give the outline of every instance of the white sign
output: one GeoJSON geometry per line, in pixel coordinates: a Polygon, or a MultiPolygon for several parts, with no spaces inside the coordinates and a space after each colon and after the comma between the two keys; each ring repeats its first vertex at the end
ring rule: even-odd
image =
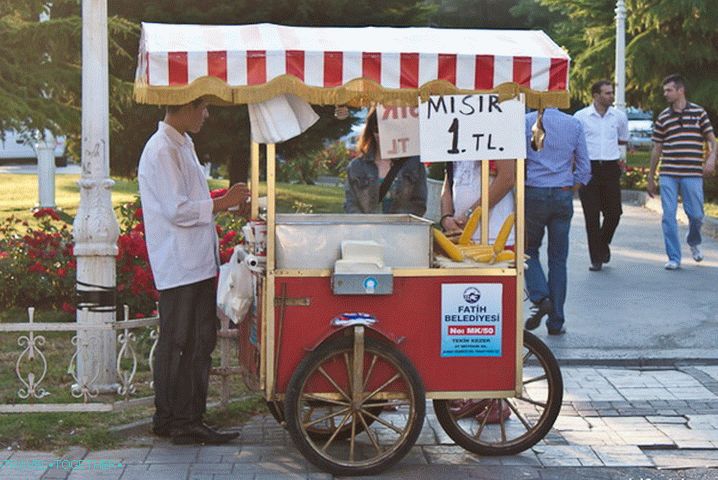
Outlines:
{"type": "Polygon", "coordinates": [[[442,284],[441,335],[441,357],[501,357],[502,351],[502,284],[442,284]]]}
{"type": "Polygon", "coordinates": [[[491,160],[525,158],[526,154],[525,121],[525,108],[522,102],[516,99],[499,102],[498,94],[431,96],[427,102],[420,103],[419,110],[421,156],[423,162],[478,160],[491,160]]]}
{"type": "Polygon", "coordinates": [[[396,107],[379,105],[377,108],[377,115],[379,134],[381,156],[386,159],[413,156],[418,156],[420,152],[419,135],[419,114],[418,107],[396,107]]]}

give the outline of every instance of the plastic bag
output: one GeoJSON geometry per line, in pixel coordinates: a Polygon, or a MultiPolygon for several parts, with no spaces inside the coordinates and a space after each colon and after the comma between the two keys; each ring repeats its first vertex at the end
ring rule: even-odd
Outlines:
{"type": "Polygon", "coordinates": [[[241,323],[245,318],[254,300],[254,276],[251,271],[256,270],[257,260],[254,256],[247,254],[241,245],[237,245],[234,250],[229,262],[221,266],[217,291],[217,309],[223,313],[236,324],[241,323]]]}

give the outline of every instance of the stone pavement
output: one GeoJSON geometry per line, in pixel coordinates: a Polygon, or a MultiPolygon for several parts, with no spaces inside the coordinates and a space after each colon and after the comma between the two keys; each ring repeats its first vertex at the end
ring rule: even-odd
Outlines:
{"type": "MultiPolygon", "coordinates": [[[[565,366],[562,370],[565,387],[563,408],[553,430],[535,447],[519,455],[503,457],[481,457],[467,452],[453,443],[439,426],[431,408],[427,408],[427,421],[416,445],[406,458],[377,478],[430,478],[434,480],[462,478],[527,478],[686,479],[691,478],[718,479],[718,366],[695,366],[652,368],[565,366]]],[[[0,461],[6,461],[0,472],[0,480],[35,479],[182,479],[205,480],[243,479],[328,479],[332,477],[309,464],[294,447],[287,433],[269,415],[258,415],[237,429],[241,435],[237,442],[223,446],[175,446],[146,433],[126,440],[124,449],[89,452],[75,447],[63,458],[85,460],[83,464],[68,472],[60,462],[48,470],[44,465],[59,460],[59,456],[43,452],[0,452],[0,461]],[[38,462],[37,470],[30,470],[32,461],[38,462]]]]}

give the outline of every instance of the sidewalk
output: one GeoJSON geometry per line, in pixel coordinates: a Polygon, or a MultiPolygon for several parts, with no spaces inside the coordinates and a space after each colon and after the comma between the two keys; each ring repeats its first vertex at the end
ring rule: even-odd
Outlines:
{"type": "MultiPolygon", "coordinates": [[[[465,478],[507,479],[524,478],[604,478],[639,479],[718,478],[718,470],[705,470],[718,467],[718,366],[647,369],[577,367],[562,368],[565,386],[563,409],[552,432],[532,449],[519,455],[506,457],[480,457],[455,446],[439,425],[429,404],[424,428],[416,445],[405,459],[377,478],[430,478],[434,480],[465,478]],[[677,472],[672,469],[690,469],[690,472],[677,472]]],[[[83,459],[87,468],[97,468],[101,460],[108,467],[104,470],[77,470],[70,472],[55,468],[38,471],[18,470],[24,460],[42,460],[47,463],[59,460],[53,454],[38,452],[0,452],[0,460],[11,460],[0,471],[1,480],[34,479],[183,479],[206,480],[245,479],[332,479],[307,462],[294,447],[288,435],[269,415],[255,417],[238,429],[241,438],[226,446],[175,446],[148,433],[128,441],[128,448],[89,452],[74,448],[66,458],[83,459]]]]}

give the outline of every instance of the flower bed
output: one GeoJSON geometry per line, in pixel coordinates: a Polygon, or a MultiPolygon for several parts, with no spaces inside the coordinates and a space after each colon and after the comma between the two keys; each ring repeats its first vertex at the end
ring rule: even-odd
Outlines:
{"type": "MultiPolygon", "coordinates": [[[[14,217],[7,218],[0,225],[0,308],[5,308],[34,306],[43,309],[61,309],[70,314],[75,313],[75,300],[76,260],[73,254],[73,242],[70,223],[64,221],[54,209],[44,208],[34,212],[34,222],[23,221],[14,217]]],[[[148,259],[141,206],[138,196],[135,201],[121,206],[118,213],[120,232],[116,261],[117,299],[118,305],[128,304],[135,317],[142,317],[155,314],[155,303],[158,297],[148,259]]],[[[221,263],[228,261],[235,245],[241,242],[240,228],[245,220],[230,214],[221,214],[216,217],[221,263]]],[[[213,197],[222,196],[226,189],[211,191],[213,197]]]]}

